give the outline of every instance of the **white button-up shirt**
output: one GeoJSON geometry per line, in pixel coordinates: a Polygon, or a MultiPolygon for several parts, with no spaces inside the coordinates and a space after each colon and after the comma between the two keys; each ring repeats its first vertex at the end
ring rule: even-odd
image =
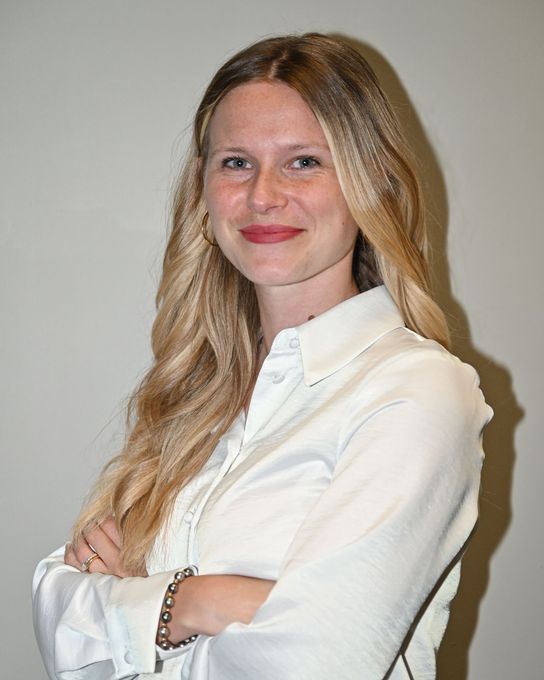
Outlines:
{"type": "Polygon", "coordinates": [[[389,680],[430,679],[435,677],[435,651],[442,637],[459,576],[459,556],[475,524],[482,454],[481,431],[492,415],[480,392],[476,372],[438,345],[408,330],[384,286],[380,286],[350,299],[306,323],[279,332],[260,371],[246,417],[242,413],[220,442],[202,471],[179,495],[170,522],[163,529],[148,562],[149,578],[124,578],[81,573],[63,563],[61,550],[41,562],[34,577],[35,625],[38,640],[50,677],[68,680],[100,680],[108,678],[149,678],[203,680],[382,680],[390,670],[389,680]],[[250,624],[233,623],[215,637],[201,636],[187,648],[166,653],[157,651],[154,640],[164,591],[174,569],[192,563],[204,574],[238,574],[278,580],[250,624]]]}

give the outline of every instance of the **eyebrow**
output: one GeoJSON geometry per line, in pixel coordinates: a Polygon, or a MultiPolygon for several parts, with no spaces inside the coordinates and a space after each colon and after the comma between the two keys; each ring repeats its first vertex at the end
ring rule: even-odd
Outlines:
{"type": "MultiPolygon", "coordinates": [[[[303,144],[292,144],[284,147],[286,151],[296,151],[316,149],[321,151],[330,152],[329,147],[318,143],[307,143],[303,144]]],[[[212,151],[211,156],[224,153],[241,154],[249,153],[247,149],[243,147],[221,147],[212,151]]]]}

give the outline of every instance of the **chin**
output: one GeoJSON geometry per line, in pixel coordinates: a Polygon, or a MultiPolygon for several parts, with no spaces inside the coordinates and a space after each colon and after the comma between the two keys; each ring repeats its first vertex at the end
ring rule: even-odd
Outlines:
{"type": "Polygon", "coordinates": [[[271,276],[267,277],[259,276],[245,276],[254,286],[259,287],[276,287],[281,286],[288,285],[296,282],[284,276],[271,276]]]}
{"type": "Polygon", "coordinates": [[[291,283],[295,283],[300,279],[292,273],[285,270],[285,268],[280,269],[276,267],[261,267],[257,268],[253,268],[239,269],[239,270],[243,276],[256,286],[277,286],[288,285],[291,283]]]}
{"type": "Polygon", "coordinates": [[[267,288],[288,286],[294,284],[298,283],[298,280],[294,278],[283,276],[254,276],[250,277],[246,276],[246,277],[255,287],[262,288],[267,288]]]}

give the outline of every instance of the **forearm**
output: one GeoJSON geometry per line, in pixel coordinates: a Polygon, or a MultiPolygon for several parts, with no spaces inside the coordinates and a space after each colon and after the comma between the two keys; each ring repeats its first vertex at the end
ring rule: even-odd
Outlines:
{"type": "Polygon", "coordinates": [[[216,635],[233,622],[249,623],[253,618],[257,610],[266,599],[276,581],[233,575],[205,575],[186,579],[181,583],[171,611],[173,617],[169,627],[171,632],[170,640],[175,643],[195,634],[216,635]]]}

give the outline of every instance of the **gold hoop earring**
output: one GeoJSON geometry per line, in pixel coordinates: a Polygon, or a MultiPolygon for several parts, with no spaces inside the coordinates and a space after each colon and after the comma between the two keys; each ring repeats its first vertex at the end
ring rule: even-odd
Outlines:
{"type": "Polygon", "coordinates": [[[205,225],[207,224],[209,216],[207,212],[206,213],[201,223],[200,228],[201,233],[205,241],[210,245],[216,247],[218,244],[210,239],[207,234],[205,225]]]}

